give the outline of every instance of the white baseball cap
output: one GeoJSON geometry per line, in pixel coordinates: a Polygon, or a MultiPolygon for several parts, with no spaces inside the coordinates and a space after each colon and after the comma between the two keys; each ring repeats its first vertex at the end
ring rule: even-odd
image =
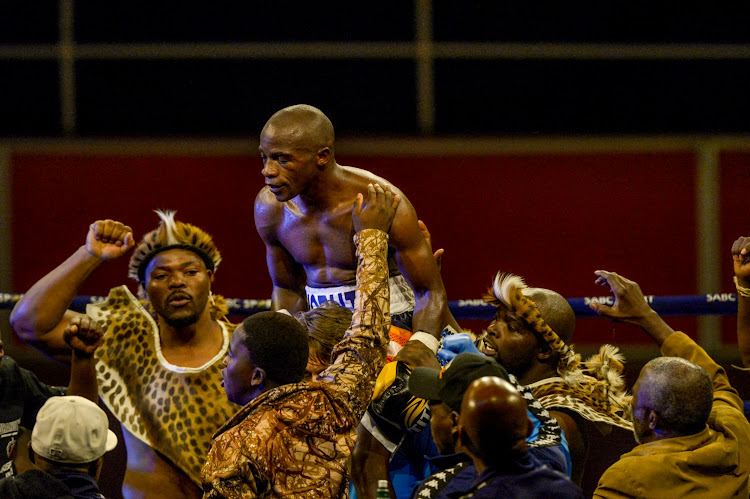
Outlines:
{"type": "Polygon", "coordinates": [[[31,446],[35,453],[49,460],[61,463],[74,464],[93,462],[116,447],[118,441],[116,435],[108,429],[109,425],[108,419],[104,411],[91,401],[79,396],[53,396],[48,399],[39,411],[31,436],[31,446]]]}

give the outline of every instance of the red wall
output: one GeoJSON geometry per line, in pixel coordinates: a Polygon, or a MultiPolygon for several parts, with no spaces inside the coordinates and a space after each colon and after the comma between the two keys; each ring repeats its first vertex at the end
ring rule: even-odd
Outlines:
{"type": "MultiPolygon", "coordinates": [[[[604,290],[593,285],[593,270],[611,269],[637,280],[648,295],[695,294],[695,154],[687,152],[542,154],[477,156],[425,156],[409,157],[339,156],[338,162],[368,169],[392,181],[405,192],[431,230],[435,246],[447,249],[442,272],[450,300],[479,298],[498,269],[525,275],[530,285],[552,288],[569,297],[600,295],[604,290]]],[[[99,218],[113,218],[131,224],[138,238],[157,224],[153,208],[178,209],[178,218],[203,227],[213,234],[224,258],[214,289],[228,297],[268,298],[271,288],[261,242],[255,231],[252,216],[253,199],[263,183],[259,158],[240,156],[173,156],[16,154],[11,157],[14,290],[21,293],[84,242],[88,224],[99,218]]],[[[749,154],[722,155],[722,161],[735,166],[723,169],[722,207],[732,234],[721,233],[724,246],[733,240],[735,228],[742,225],[749,176],[741,166],[750,163],[749,154]]],[[[601,319],[580,320],[576,343],[611,341],[621,343],[646,341],[641,334],[601,319]]],[[[103,294],[108,288],[125,281],[127,262],[123,260],[106,265],[85,285],[80,294],[103,294]]],[[[677,328],[695,331],[694,318],[670,319],[677,328]]]]}
{"type": "MultiPolygon", "coordinates": [[[[731,256],[731,246],[738,237],[750,235],[750,152],[727,152],[720,155],[721,175],[721,205],[715,208],[721,212],[721,220],[722,282],[724,286],[723,291],[736,292],[732,281],[733,271],[731,256]]],[[[723,340],[730,344],[736,344],[736,318],[732,316],[723,319],[723,340]]]]}

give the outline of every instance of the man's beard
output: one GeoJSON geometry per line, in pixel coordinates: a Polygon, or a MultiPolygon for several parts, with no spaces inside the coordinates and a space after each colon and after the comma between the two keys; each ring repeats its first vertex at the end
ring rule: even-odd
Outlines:
{"type": "Polygon", "coordinates": [[[198,314],[193,314],[188,316],[179,318],[175,318],[163,317],[164,321],[170,326],[176,329],[181,329],[192,325],[196,323],[201,315],[198,314]]]}

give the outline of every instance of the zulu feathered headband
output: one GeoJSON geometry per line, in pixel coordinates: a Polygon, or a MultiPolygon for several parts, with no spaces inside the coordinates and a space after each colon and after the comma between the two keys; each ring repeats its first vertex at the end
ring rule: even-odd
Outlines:
{"type": "Polygon", "coordinates": [[[524,295],[523,290],[528,288],[522,277],[512,274],[498,273],[493,282],[493,286],[489,293],[484,297],[485,301],[498,307],[505,307],[511,310],[541,336],[553,351],[559,355],[558,374],[570,385],[577,385],[581,383],[584,372],[590,372],[611,387],[621,391],[625,387],[620,375],[624,368],[624,360],[617,348],[610,345],[602,346],[598,355],[593,356],[584,363],[581,362],[581,357],[546,323],[534,301],[524,295]]]}
{"type": "MultiPolygon", "coordinates": [[[[145,235],[132,254],[129,264],[129,276],[140,283],[138,294],[140,298],[147,300],[147,295],[143,286],[148,265],[159,253],[172,249],[186,249],[198,255],[204,262],[208,270],[215,272],[221,261],[221,256],[210,235],[201,229],[191,224],[181,222],[174,219],[176,212],[155,210],[161,221],[158,227],[145,235]]],[[[210,301],[209,305],[212,317],[219,319],[227,315],[228,309],[225,299],[218,295],[210,295],[210,301]]]]}
{"type": "Polygon", "coordinates": [[[155,210],[161,221],[158,227],[145,235],[132,254],[129,265],[129,276],[142,284],[145,280],[145,273],[149,264],[159,253],[171,249],[185,249],[191,251],[200,256],[209,270],[215,271],[221,261],[221,256],[210,235],[196,226],[174,220],[176,212],[155,210]]]}
{"type": "Polygon", "coordinates": [[[497,273],[492,288],[484,298],[487,303],[510,310],[533,329],[559,356],[557,371],[563,382],[543,380],[532,385],[536,397],[542,402],[552,398],[554,404],[572,409],[592,421],[616,425],[628,429],[632,428],[628,415],[631,397],[627,394],[622,374],[624,367],[624,359],[616,347],[609,345],[601,346],[599,353],[582,362],[580,356],[553,331],[543,318],[536,304],[522,292],[527,286],[522,277],[511,274],[497,273]]]}
{"type": "Polygon", "coordinates": [[[522,277],[512,274],[498,273],[493,282],[493,286],[489,293],[484,297],[485,301],[498,307],[505,307],[511,310],[541,336],[550,348],[559,355],[558,373],[570,383],[576,384],[581,372],[580,367],[581,357],[557,335],[543,319],[539,310],[534,302],[523,294],[523,290],[528,288],[522,277]]]}

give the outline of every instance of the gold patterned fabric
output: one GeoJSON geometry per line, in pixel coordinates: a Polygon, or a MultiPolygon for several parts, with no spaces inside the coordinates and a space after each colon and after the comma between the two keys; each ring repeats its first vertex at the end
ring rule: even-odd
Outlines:
{"type": "Polygon", "coordinates": [[[221,322],[224,339],[221,350],[208,362],[199,368],[186,368],[169,364],[161,353],[158,326],[139,300],[134,297],[125,285],[111,290],[106,302],[87,306],[87,314],[101,323],[105,329],[103,343],[97,350],[97,375],[100,395],[107,406],[128,431],[166,457],[200,486],[200,470],[205,460],[213,434],[219,426],[236,412],[238,406],[228,401],[221,383],[222,361],[228,348],[229,338],[235,326],[229,323],[221,322]]]}
{"type": "Polygon", "coordinates": [[[581,415],[584,419],[596,423],[603,423],[616,426],[628,430],[632,430],[632,424],[629,418],[629,407],[618,399],[606,396],[596,396],[598,387],[600,382],[591,376],[583,375],[577,386],[570,386],[563,378],[557,377],[545,379],[526,386],[531,389],[534,396],[545,409],[552,410],[559,408],[569,409],[581,415]]]}
{"type": "Polygon", "coordinates": [[[351,328],[333,351],[334,363],[312,381],[286,385],[269,390],[245,406],[217,432],[202,471],[204,498],[276,497],[335,498],[348,496],[347,464],[356,440],[356,428],[370,401],[377,376],[385,362],[388,329],[390,325],[388,271],[386,259],[388,239],[384,232],[370,229],[358,232],[354,237],[358,259],[355,307],[351,328]]]}

